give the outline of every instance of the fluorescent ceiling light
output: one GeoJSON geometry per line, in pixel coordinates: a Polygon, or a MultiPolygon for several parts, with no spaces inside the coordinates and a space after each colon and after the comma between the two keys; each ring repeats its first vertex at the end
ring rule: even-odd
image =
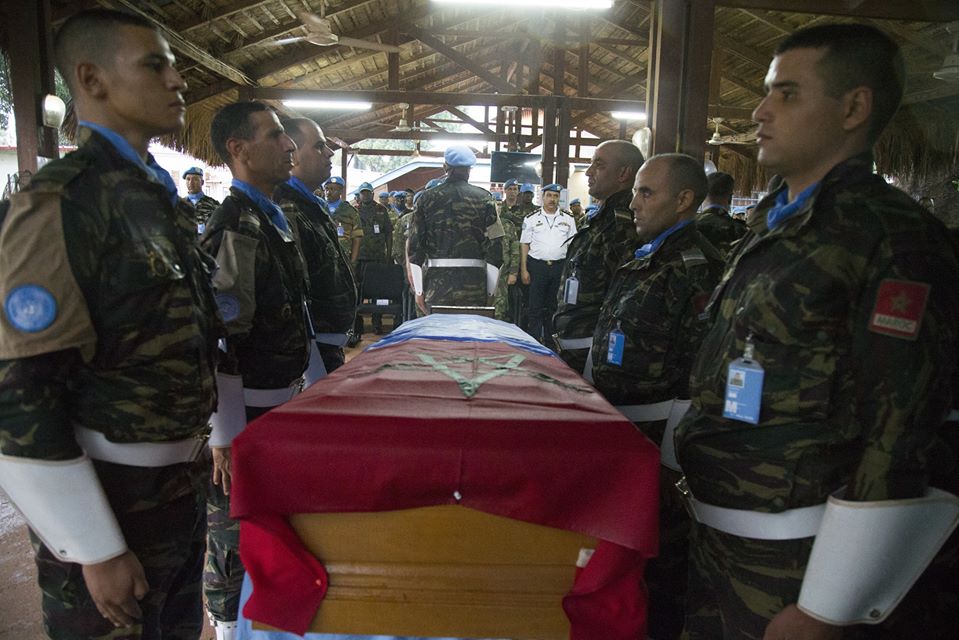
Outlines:
{"type": "Polygon", "coordinates": [[[523,0],[519,2],[515,0],[433,0],[434,2],[447,4],[469,6],[508,6],[515,9],[521,9],[533,7],[540,8],[547,7],[553,9],[580,10],[602,10],[612,8],[613,0],[523,0]]]}
{"type": "Polygon", "coordinates": [[[632,120],[646,120],[647,115],[643,112],[627,112],[615,111],[611,112],[611,116],[616,119],[629,121],[632,120]]]}
{"type": "Polygon", "coordinates": [[[369,110],[372,106],[370,102],[354,101],[320,100],[306,99],[290,99],[282,101],[284,105],[293,108],[312,109],[351,110],[369,110]]]}

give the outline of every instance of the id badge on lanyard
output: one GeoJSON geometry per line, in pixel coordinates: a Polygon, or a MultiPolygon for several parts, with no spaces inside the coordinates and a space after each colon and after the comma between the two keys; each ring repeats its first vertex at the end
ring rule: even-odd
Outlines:
{"type": "Polygon", "coordinates": [[[577,304],[578,290],[579,283],[574,272],[570,277],[566,279],[564,287],[564,300],[566,304],[573,305],[577,304]]]}
{"type": "Polygon", "coordinates": [[[337,236],[340,237],[345,237],[345,231],[342,225],[343,224],[338,223],[337,226],[337,236]]]}
{"type": "Polygon", "coordinates": [[[373,228],[374,234],[379,234],[380,232],[380,228],[379,224],[374,223],[373,228]]]}
{"type": "Polygon", "coordinates": [[[755,347],[750,333],[746,340],[743,356],[732,361],[728,366],[723,417],[752,424],[759,424],[764,376],[764,370],[760,364],[753,359],[755,347]]]}
{"type": "Polygon", "coordinates": [[[615,329],[610,332],[608,341],[607,358],[607,363],[618,366],[622,366],[625,343],[625,336],[621,329],[621,322],[617,320],[617,325],[615,329]]]}

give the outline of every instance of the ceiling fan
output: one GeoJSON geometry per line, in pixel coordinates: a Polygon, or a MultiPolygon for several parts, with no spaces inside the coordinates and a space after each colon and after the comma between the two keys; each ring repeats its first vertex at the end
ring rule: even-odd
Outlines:
{"type": "Polygon", "coordinates": [[[720,126],[724,119],[720,117],[716,117],[711,119],[716,128],[707,143],[713,146],[735,144],[748,144],[755,141],[756,137],[755,130],[745,133],[735,133],[732,135],[724,136],[720,134],[720,126]]]}
{"type": "Polygon", "coordinates": [[[408,112],[411,106],[407,103],[399,103],[398,105],[402,110],[401,117],[396,127],[395,127],[390,131],[393,132],[404,133],[423,130],[419,125],[410,126],[408,118],[408,112]]]}
{"type": "Polygon", "coordinates": [[[340,45],[394,53],[400,53],[399,47],[368,40],[339,36],[332,31],[332,26],[329,20],[325,18],[325,2],[321,7],[320,15],[305,11],[295,12],[307,32],[307,35],[277,39],[273,44],[282,45],[303,41],[319,46],[327,46],[340,45]]]}

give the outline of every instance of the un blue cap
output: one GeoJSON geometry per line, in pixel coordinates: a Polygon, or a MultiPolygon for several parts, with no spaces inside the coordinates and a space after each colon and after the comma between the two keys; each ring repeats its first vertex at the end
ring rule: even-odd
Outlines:
{"type": "Polygon", "coordinates": [[[379,199],[382,199],[391,195],[391,192],[387,192],[385,191],[379,193],[378,196],[379,199]]]}
{"type": "Polygon", "coordinates": [[[572,206],[577,204],[581,204],[581,202],[579,198],[575,198],[577,199],[573,199],[569,204],[569,206],[572,206]]]}
{"type": "Polygon", "coordinates": [[[562,191],[562,186],[556,183],[552,183],[542,187],[542,191],[545,192],[549,191],[558,193],[562,191]]]}
{"type": "Polygon", "coordinates": [[[184,179],[189,175],[195,175],[203,177],[203,171],[201,168],[193,166],[195,167],[191,167],[184,171],[181,177],[184,179]]]}
{"type": "Polygon", "coordinates": [[[457,145],[447,148],[444,154],[444,162],[451,167],[472,167],[476,162],[476,158],[475,154],[469,147],[461,145],[457,145]]]}
{"type": "Polygon", "coordinates": [[[357,193],[363,191],[368,191],[372,192],[374,190],[373,189],[372,185],[368,182],[364,182],[358,187],[357,192],[357,193]]]}
{"type": "Polygon", "coordinates": [[[425,187],[427,190],[435,187],[443,183],[443,178],[434,178],[427,183],[425,187]]]}
{"type": "Polygon", "coordinates": [[[509,178],[504,184],[504,189],[514,186],[518,184],[518,181],[514,178],[509,178]]]}
{"type": "Polygon", "coordinates": [[[398,191],[393,192],[393,196],[397,198],[403,198],[405,199],[408,195],[406,191],[400,190],[396,190],[398,191]]]}
{"type": "Polygon", "coordinates": [[[345,187],[345,180],[341,177],[337,176],[333,176],[324,182],[324,186],[330,184],[334,184],[339,185],[345,187]]]}
{"type": "Polygon", "coordinates": [[[534,193],[535,189],[532,184],[528,183],[523,183],[519,191],[521,193],[534,193]]]}

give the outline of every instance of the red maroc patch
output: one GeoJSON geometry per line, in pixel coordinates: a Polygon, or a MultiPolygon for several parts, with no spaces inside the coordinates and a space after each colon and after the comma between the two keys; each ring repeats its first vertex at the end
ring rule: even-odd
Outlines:
{"type": "Polygon", "coordinates": [[[918,336],[930,290],[930,285],[926,283],[887,279],[880,283],[875,305],[870,321],[869,330],[886,335],[912,340],[918,336]]]}

